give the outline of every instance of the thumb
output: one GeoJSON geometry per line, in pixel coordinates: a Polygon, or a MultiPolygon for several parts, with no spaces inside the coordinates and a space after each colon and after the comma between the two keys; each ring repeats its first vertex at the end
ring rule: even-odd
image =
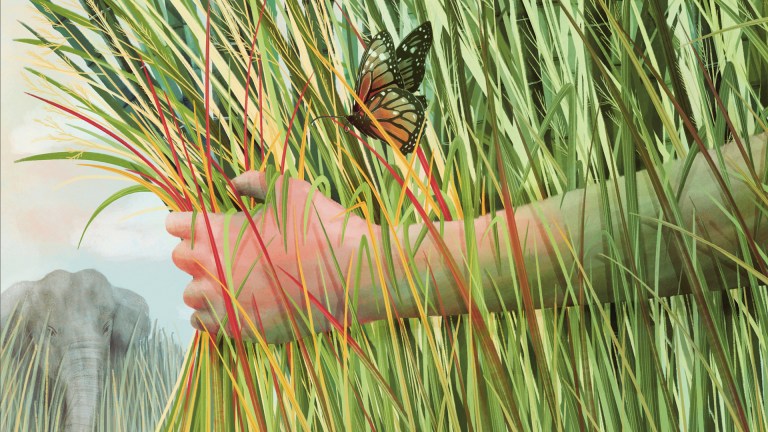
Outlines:
{"type": "Polygon", "coordinates": [[[194,234],[194,239],[210,239],[206,218],[209,222],[211,227],[211,234],[215,235],[223,230],[224,218],[232,216],[220,213],[212,213],[208,212],[204,214],[200,213],[186,212],[172,212],[166,218],[166,228],[169,233],[174,236],[186,240],[192,239],[194,234]]]}
{"type": "Polygon", "coordinates": [[[192,216],[192,212],[171,212],[166,218],[166,230],[172,235],[183,239],[187,239],[191,236],[192,216]]]}
{"type": "Polygon", "coordinates": [[[233,185],[238,192],[243,195],[249,196],[261,201],[265,200],[267,193],[267,180],[265,172],[252,170],[244,173],[232,180],[233,185]]]}

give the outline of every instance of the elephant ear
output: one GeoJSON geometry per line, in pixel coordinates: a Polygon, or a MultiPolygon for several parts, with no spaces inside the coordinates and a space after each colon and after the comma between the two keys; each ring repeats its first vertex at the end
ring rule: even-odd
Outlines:
{"type": "Polygon", "coordinates": [[[115,287],[114,292],[116,303],[116,308],[113,323],[111,345],[111,351],[113,355],[118,354],[124,355],[128,349],[130,344],[145,341],[149,334],[150,329],[149,310],[147,303],[143,297],[129,290],[115,287]]]}
{"type": "Polygon", "coordinates": [[[13,285],[0,294],[0,335],[12,330],[15,323],[21,316],[21,308],[29,292],[35,285],[33,282],[21,282],[13,285]],[[9,324],[10,326],[6,332],[6,328],[9,324]]]}

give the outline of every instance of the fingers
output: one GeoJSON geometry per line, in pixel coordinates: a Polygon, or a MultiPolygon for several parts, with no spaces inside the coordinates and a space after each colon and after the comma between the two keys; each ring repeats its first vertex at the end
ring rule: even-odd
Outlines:
{"type": "MultiPolygon", "coordinates": [[[[218,333],[222,326],[221,322],[226,318],[226,314],[220,314],[216,315],[209,311],[197,311],[192,314],[190,321],[191,325],[196,329],[200,331],[207,332],[214,336],[218,333]]],[[[241,328],[242,335],[246,340],[255,338],[247,328],[241,328]]],[[[224,323],[224,329],[228,337],[233,337],[232,330],[229,324],[224,323]]]]}
{"type": "Polygon", "coordinates": [[[223,319],[226,315],[223,300],[217,286],[213,283],[206,279],[196,279],[189,283],[183,294],[184,303],[195,310],[191,318],[191,323],[193,327],[201,331],[207,331],[213,334],[217,334],[219,327],[219,321],[223,319]]]}
{"type": "Polygon", "coordinates": [[[222,225],[225,215],[220,213],[208,213],[204,215],[200,213],[195,214],[191,212],[172,212],[166,218],[166,230],[172,235],[186,240],[192,238],[193,228],[194,230],[195,241],[209,242],[210,238],[206,223],[206,217],[212,229],[212,233],[215,237],[223,231],[222,225]]]}
{"type": "MultiPolygon", "coordinates": [[[[190,322],[195,329],[216,335],[221,330],[225,330],[228,337],[233,337],[231,325],[227,324],[227,314],[223,298],[220,291],[221,287],[216,285],[216,283],[206,279],[197,279],[190,282],[184,292],[183,297],[185,304],[194,309],[190,322]]],[[[242,317],[238,318],[241,333],[244,338],[249,340],[255,338],[255,334],[260,331],[251,327],[242,317]]],[[[290,340],[284,337],[281,339],[290,340]]],[[[255,319],[252,315],[250,319],[255,319]]]]}
{"type": "MultiPolygon", "coordinates": [[[[214,336],[221,330],[225,330],[227,337],[234,337],[231,326],[228,322],[226,310],[220,288],[215,282],[200,278],[192,281],[185,290],[183,297],[185,304],[196,310],[191,315],[190,324],[197,330],[209,333],[214,336]]],[[[297,337],[292,328],[280,319],[286,312],[280,312],[275,322],[275,308],[282,308],[279,306],[271,305],[272,301],[260,295],[259,300],[252,296],[252,309],[249,313],[250,317],[250,322],[239,316],[237,324],[242,335],[247,340],[256,340],[256,334],[260,334],[270,344],[278,344],[288,342],[297,337]],[[262,311],[263,307],[273,312],[262,311]]],[[[299,334],[309,334],[310,332],[305,324],[299,323],[299,334]]],[[[316,323],[315,331],[326,331],[330,329],[328,325],[316,323]]],[[[243,304],[247,311],[247,306],[243,304]]]]}
{"type": "MultiPolygon", "coordinates": [[[[243,195],[252,197],[260,201],[265,201],[269,191],[268,181],[265,173],[258,171],[249,171],[231,180],[237,192],[243,195]]],[[[311,189],[310,183],[301,180],[293,179],[281,175],[277,177],[273,188],[278,191],[276,198],[279,206],[282,195],[279,191],[283,189],[284,181],[289,182],[289,200],[299,200],[299,203],[303,206],[307,195],[311,189]]]]}
{"type": "Polygon", "coordinates": [[[196,260],[189,240],[184,240],[177,245],[172,252],[171,257],[173,262],[178,268],[194,277],[199,276],[204,274],[204,270],[196,260]]]}
{"type": "Polygon", "coordinates": [[[215,290],[214,285],[205,279],[200,278],[194,280],[188,284],[184,291],[183,296],[184,303],[191,308],[198,310],[207,310],[211,308],[218,309],[222,306],[221,297],[215,290]]]}
{"type": "Polygon", "coordinates": [[[195,311],[192,315],[190,321],[191,325],[196,329],[200,331],[207,332],[211,333],[213,335],[217,334],[220,326],[218,322],[209,311],[195,311]]]}
{"type": "Polygon", "coordinates": [[[184,239],[188,239],[191,237],[192,221],[193,216],[192,212],[171,212],[166,218],[166,230],[172,235],[184,239]]]}
{"type": "MultiPolygon", "coordinates": [[[[198,310],[193,313],[190,320],[191,325],[197,330],[211,333],[212,335],[216,335],[221,328],[225,330],[228,337],[233,337],[231,326],[226,322],[227,316],[226,311],[222,308],[218,309],[213,309],[198,310]]],[[[245,339],[253,339],[254,336],[247,326],[239,328],[242,334],[245,339]]]]}
{"type": "Polygon", "coordinates": [[[268,185],[266,175],[264,172],[251,170],[241,175],[231,181],[239,193],[243,195],[249,196],[262,201],[266,199],[268,185]]]}

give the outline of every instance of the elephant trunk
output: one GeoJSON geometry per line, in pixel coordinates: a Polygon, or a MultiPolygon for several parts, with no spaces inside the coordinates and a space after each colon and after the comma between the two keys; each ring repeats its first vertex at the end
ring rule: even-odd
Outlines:
{"type": "Polygon", "coordinates": [[[66,395],[65,431],[69,432],[92,431],[94,424],[96,411],[98,407],[103,381],[104,366],[106,354],[103,347],[93,344],[78,344],[71,346],[61,369],[62,377],[66,386],[66,395]]]}

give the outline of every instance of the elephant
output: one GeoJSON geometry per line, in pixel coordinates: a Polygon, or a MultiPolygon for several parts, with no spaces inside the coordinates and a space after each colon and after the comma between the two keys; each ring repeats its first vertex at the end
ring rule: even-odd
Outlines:
{"type": "Polygon", "coordinates": [[[150,330],[148,306],[143,297],[131,291],[112,286],[104,275],[92,268],[72,273],[62,270],[54,270],[38,281],[19,282],[8,288],[0,297],[0,335],[6,325],[19,327],[11,349],[18,353],[40,340],[45,341],[48,361],[49,380],[58,380],[63,389],[64,431],[89,431],[93,429],[108,365],[119,363],[132,343],[146,341],[150,330]],[[46,335],[41,340],[37,335],[46,335]]]}

